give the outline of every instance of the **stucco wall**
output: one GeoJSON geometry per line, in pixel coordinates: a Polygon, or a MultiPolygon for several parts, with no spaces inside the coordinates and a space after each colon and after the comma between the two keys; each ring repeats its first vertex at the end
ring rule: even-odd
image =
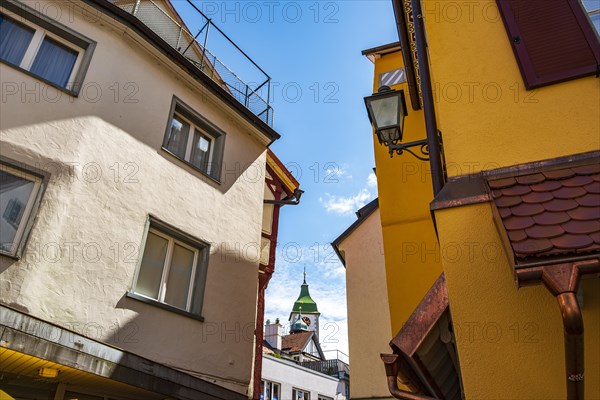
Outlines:
{"type": "Polygon", "coordinates": [[[592,76],[532,90],[526,90],[504,25],[494,0],[468,1],[425,0],[423,6],[428,39],[438,125],[445,138],[444,148],[449,166],[448,171],[450,176],[468,173],[469,169],[476,171],[578,153],[600,148],[600,80],[592,76]]]}
{"type": "MultiPolygon", "coordinates": [[[[388,291],[391,326],[388,340],[395,336],[438,277],[442,271],[437,240],[429,209],[429,204],[433,197],[429,162],[419,160],[407,153],[390,157],[387,147],[380,145],[374,135],[374,148],[377,171],[379,201],[388,287],[394,289],[388,291]]],[[[407,83],[393,86],[397,90],[404,90],[409,111],[405,121],[405,130],[403,141],[407,142],[425,139],[425,128],[423,110],[413,111],[410,105],[407,83]]],[[[379,74],[393,70],[403,66],[401,51],[382,56],[376,60],[374,74],[374,92],[376,90],[379,74]]]]}
{"type": "Polygon", "coordinates": [[[1,155],[50,174],[50,179],[23,258],[18,261],[0,256],[0,301],[52,322],[151,359],[213,380],[242,393],[246,392],[251,373],[265,167],[264,145],[248,125],[193,81],[178,72],[164,57],[142,48],[134,35],[108,19],[83,17],[63,2],[38,1],[40,10],[59,8],[62,12],[57,19],[98,43],[80,96],[75,98],[46,86],[35,79],[0,63],[3,95],[0,111],[1,155]],[[131,287],[146,221],[149,214],[211,244],[202,322],[126,298],[125,294],[131,287]],[[226,133],[222,185],[214,182],[160,150],[174,94],[226,133]],[[7,84],[18,93],[6,92],[7,84]]]}
{"type": "Polygon", "coordinates": [[[323,395],[338,400],[346,400],[343,394],[338,395],[338,380],[328,376],[297,365],[289,361],[278,359],[269,355],[263,354],[263,369],[262,378],[277,383],[281,384],[281,391],[280,400],[292,400],[292,389],[295,388],[310,392],[310,400],[317,400],[319,395],[323,395]]]}
{"type": "Polygon", "coordinates": [[[380,358],[380,353],[390,353],[389,343],[391,327],[388,302],[382,232],[379,210],[376,210],[344,240],[339,244],[339,248],[344,254],[346,262],[346,281],[348,320],[350,365],[352,366],[350,386],[352,397],[361,398],[391,398],[386,382],[384,365],[380,358]]]}
{"type": "MultiPolygon", "coordinates": [[[[457,244],[469,245],[469,249],[443,261],[465,393],[467,399],[509,399],[538,400],[562,399],[566,398],[565,361],[561,313],[556,300],[544,286],[517,288],[494,223],[490,203],[470,206],[440,211],[436,215],[442,248],[456,248],[457,244]]],[[[600,347],[600,281],[596,279],[582,280],[585,356],[585,399],[600,399],[600,359],[597,354],[600,347]]]]}
{"type": "MultiPolygon", "coordinates": [[[[600,149],[600,80],[593,76],[552,85],[533,90],[526,89],[495,1],[485,0],[481,2],[424,0],[424,13],[428,39],[438,125],[444,136],[444,147],[449,175],[460,175],[600,149]]],[[[489,203],[436,212],[436,218],[466,398],[559,399],[566,395],[563,329],[557,302],[543,286],[516,289],[512,274],[495,228],[489,203]]],[[[582,308],[585,328],[585,398],[600,399],[599,316],[598,279],[582,282],[584,299],[582,308]]]]}

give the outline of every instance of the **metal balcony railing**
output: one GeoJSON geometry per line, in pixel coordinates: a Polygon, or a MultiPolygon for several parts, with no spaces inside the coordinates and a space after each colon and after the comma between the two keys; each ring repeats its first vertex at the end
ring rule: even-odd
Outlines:
{"type": "Polygon", "coordinates": [[[153,0],[106,0],[137,18],[156,33],[172,47],[182,54],[200,70],[233,96],[236,100],[242,104],[269,126],[273,127],[273,109],[270,105],[271,87],[271,78],[243,51],[223,32],[190,0],[176,2],[153,0]],[[220,54],[229,55],[230,61],[252,78],[246,82],[208,49],[213,44],[212,50],[220,54]],[[171,4],[177,4],[176,8],[171,4]]]}
{"type": "Polygon", "coordinates": [[[342,360],[348,360],[348,357],[345,353],[335,350],[335,358],[333,358],[321,361],[306,361],[298,363],[302,366],[321,373],[341,379],[347,380],[349,379],[350,369],[349,364],[342,360]]]}

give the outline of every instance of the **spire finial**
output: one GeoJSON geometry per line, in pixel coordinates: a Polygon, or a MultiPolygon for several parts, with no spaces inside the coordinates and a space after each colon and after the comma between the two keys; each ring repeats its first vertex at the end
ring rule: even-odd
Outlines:
{"type": "Polygon", "coordinates": [[[304,279],[303,284],[307,285],[305,284],[307,284],[306,281],[306,264],[304,264],[304,274],[303,272],[304,279]]]}

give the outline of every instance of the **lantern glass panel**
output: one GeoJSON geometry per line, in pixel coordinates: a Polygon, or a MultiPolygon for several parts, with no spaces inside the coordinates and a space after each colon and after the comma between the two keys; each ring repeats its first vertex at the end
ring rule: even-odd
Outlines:
{"type": "Polygon", "coordinates": [[[374,121],[377,129],[380,129],[392,126],[398,126],[399,100],[399,96],[387,96],[380,99],[371,99],[371,105],[374,121]]]}

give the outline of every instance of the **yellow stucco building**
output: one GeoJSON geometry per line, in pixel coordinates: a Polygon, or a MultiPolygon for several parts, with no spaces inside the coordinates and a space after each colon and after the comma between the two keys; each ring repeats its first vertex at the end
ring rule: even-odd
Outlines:
{"type": "Polygon", "coordinates": [[[591,2],[574,0],[483,0],[478,2],[433,0],[393,0],[400,41],[362,52],[374,63],[374,93],[386,85],[406,100],[406,109],[401,140],[387,147],[373,135],[392,333],[391,354],[384,357],[390,390],[395,397],[407,399],[600,399],[600,179],[600,43],[594,22],[598,14],[591,2]],[[414,141],[418,146],[401,147],[414,141]]]}

